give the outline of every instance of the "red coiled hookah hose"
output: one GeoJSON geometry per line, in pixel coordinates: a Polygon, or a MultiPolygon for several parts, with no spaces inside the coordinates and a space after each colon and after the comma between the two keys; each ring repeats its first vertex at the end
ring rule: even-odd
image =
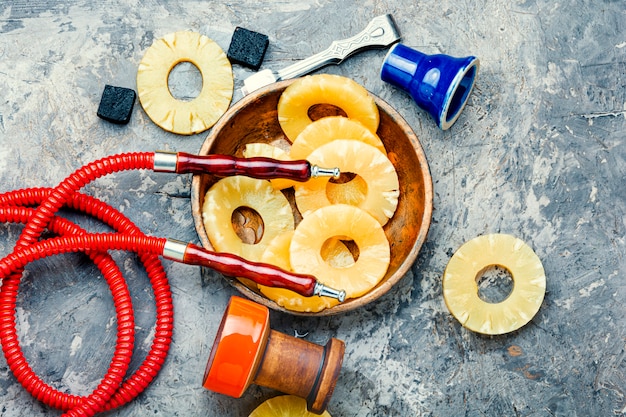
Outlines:
{"type": "Polygon", "coordinates": [[[337,169],[328,170],[312,166],[307,161],[277,161],[267,158],[242,159],[221,155],[200,156],[182,153],[130,153],[110,156],[91,163],[77,170],[54,188],[35,188],[12,191],[0,194],[0,222],[23,223],[24,227],[13,251],[0,261],[0,341],[9,368],[23,387],[38,400],[51,407],[65,411],[64,416],[91,416],[126,404],[142,392],[157,375],[165,361],[171,342],[173,326],[173,308],[170,287],[159,256],[175,261],[208,267],[226,275],[249,278],[264,285],[288,288],[306,296],[320,295],[344,299],[345,293],[325,286],[311,276],[286,272],[270,265],[250,262],[231,254],[211,252],[197,246],[163,238],[148,236],[117,210],[99,200],[78,192],[81,188],[97,178],[120,171],[144,169],[176,173],[207,173],[219,176],[244,175],[261,178],[283,177],[303,181],[315,176],[339,174],[337,169]],[[100,270],[112,292],[117,320],[117,343],[108,370],[95,390],[87,396],[66,394],[48,385],[32,370],[23,353],[18,339],[15,314],[20,281],[26,264],[45,257],[75,251],[85,252],[100,270]],[[129,290],[119,268],[107,251],[120,250],[136,252],[147,271],[154,292],[156,305],[156,327],[151,349],[138,369],[126,379],[134,344],[134,315],[129,290]],[[55,215],[64,206],[95,218],[114,229],[115,233],[89,233],[70,221],[55,215]],[[55,234],[53,238],[40,240],[45,229],[55,234]]]}

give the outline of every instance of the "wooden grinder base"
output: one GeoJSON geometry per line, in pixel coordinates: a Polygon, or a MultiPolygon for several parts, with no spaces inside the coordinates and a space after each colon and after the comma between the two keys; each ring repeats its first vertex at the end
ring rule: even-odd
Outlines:
{"type": "Polygon", "coordinates": [[[319,414],[324,412],[330,400],[339,375],[346,346],[343,341],[333,338],[324,346],[319,345],[269,329],[269,310],[261,305],[233,295],[222,319],[206,369],[203,385],[206,389],[239,398],[252,383],[307,399],[307,407],[311,412],[319,414]]]}

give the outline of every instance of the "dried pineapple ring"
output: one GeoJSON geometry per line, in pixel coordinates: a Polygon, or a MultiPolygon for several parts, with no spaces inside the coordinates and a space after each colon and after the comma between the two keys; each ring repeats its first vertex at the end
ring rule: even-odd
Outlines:
{"type": "Polygon", "coordinates": [[[290,261],[293,272],[311,274],[333,288],[345,289],[347,298],[356,298],[366,293],[376,286],[385,275],[390,263],[390,246],[382,227],[376,219],[363,210],[350,205],[340,204],[335,204],[317,210],[306,217],[300,222],[295,231],[290,246],[290,261]],[[344,267],[334,267],[324,260],[321,249],[329,238],[352,239],[360,251],[354,264],[344,267]]]}
{"type": "Polygon", "coordinates": [[[330,178],[316,178],[295,186],[295,198],[297,207],[304,216],[322,207],[332,204],[341,203],[354,205],[366,211],[377,219],[381,225],[385,225],[393,215],[397,207],[399,194],[399,181],[394,166],[386,156],[373,146],[354,140],[348,140],[338,139],[321,146],[309,155],[308,159],[310,163],[320,166],[334,166],[339,167],[342,173],[358,174],[352,181],[342,184],[329,183],[330,178]]]}
{"type": "Polygon", "coordinates": [[[490,234],[474,238],[460,247],[450,260],[443,275],[443,297],[450,312],[467,328],[478,333],[493,335],[502,334],[516,330],[530,321],[538,311],[542,303],[546,288],[546,277],[541,261],[529,246],[519,239],[505,234],[490,234]],[[514,283],[513,291],[504,301],[497,303],[486,302],[479,297],[477,281],[485,269],[491,266],[500,266],[509,271],[514,283]]]}
{"type": "Polygon", "coordinates": [[[224,177],[216,183],[207,191],[203,205],[202,215],[205,228],[210,241],[216,251],[233,253],[253,261],[259,261],[268,244],[277,236],[287,231],[294,229],[294,219],[291,207],[287,199],[280,191],[274,190],[268,181],[255,179],[243,176],[224,177]],[[263,221],[263,235],[257,243],[245,243],[238,235],[232,225],[232,218],[234,211],[241,207],[246,207],[255,210],[263,221]]]}
{"type": "MultiPolygon", "coordinates": [[[[292,291],[276,287],[270,287],[258,285],[259,290],[267,297],[288,310],[302,312],[319,312],[326,308],[332,307],[340,303],[337,299],[326,297],[304,297],[292,291]]],[[[290,260],[290,246],[294,231],[290,231],[282,234],[273,239],[266,249],[261,259],[261,262],[271,264],[288,271],[292,271],[290,260]]],[[[328,261],[334,268],[345,267],[354,264],[354,259],[350,251],[343,242],[338,239],[331,239],[327,245],[322,246],[322,257],[328,261]]]]}
{"type": "Polygon", "coordinates": [[[338,107],[345,112],[348,118],[355,119],[359,121],[372,132],[376,133],[379,123],[379,114],[377,105],[366,89],[352,79],[338,75],[326,74],[317,74],[303,77],[290,84],[283,92],[279,99],[277,108],[278,114],[278,121],[286,136],[292,141],[312,122],[308,113],[311,107],[318,104],[329,104],[338,107]]]}
{"type": "Polygon", "coordinates": [[[138,67],[137,80],[138,96],[142,106],[152,121],[165,130],[179,134],[189,135],[201,132],[213,126],[229,107],[232,97],[234,84],[231,65],[224,51],[213,41],[204,35],[188,31],[181,31],[169,34],[154,42],[146,52],[138,67]],[[200,94],[191,101],[178,100],[169,92],[168,77],[172,69],[181,62],[191,62],[201,73],[203,84],[200,94]]]}
{"type": "Polygon", "coordinates": [[[281,395],[267,400],[257,407],[248,417],[331,417],[331,415],[326,411],[319,415],[311,412],[307,410],[307,403],[305,399],[292,395],[281,395]]]}
{"type": "Polygon", "coordinates": [[[311,152],[323,145],[333,140],[340,139],[352,139],[361,141],[374,146],[385,154],[387,153],[380,137],[366,128],[363,124],[356,120],[338,116],[329,116],[315,121],[310,124],[296,137],[291,146],[289,153],[290,157],[295,160],[303,159],[307,159],[311,152]]]}

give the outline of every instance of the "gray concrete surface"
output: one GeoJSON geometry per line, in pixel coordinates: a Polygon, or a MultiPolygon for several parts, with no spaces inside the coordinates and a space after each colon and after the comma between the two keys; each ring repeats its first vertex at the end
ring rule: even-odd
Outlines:
{"type": "MultiPolygon", "coordinates": [[[[272,328],[291,334],[307,334],[306,339],[321,344],[334,335],[347,344],[344,366],[328,411],[335,417],[406,416],[626,416],[626,191],[626,3],[622,0],[431,1],[258,1],[106,0],[101,2],[48,0],[2,0],[0,10],[0,192],[27,187],[54,185],[83,164],[112,153],[161,149],[197,152],[207,133],[186,137],[167,133],[152,123],[137,102],[129,126],[114,126],[95,117],[104,84],[134,88],[137,65],[152,41],[172,31],[191,29],[207,35],[226,50],[234,27],[241,26],[267,34],[271,42],[262,67],[278,69],[326,48],[332,40],[351,36],[377,14],[392,13],[402,33],[404,43],[424,52],[479,56],[482,65],[475,90],[457,124],[444,133],[402,92],[380,81],[378,73],[385,51],[367,51],[338,66],[319,70],[351,77],[395,107],[415,130],[426,152],[434,182],[434,216],[428,239],[411,271],[387,296],[360,310],[319,320],[272,313],[272,328]],[[511,334],[489,338],[467,331],[450,315],[442,299],[441,276],[452,253],[468,239],[489,232],[512,233],[527,242],[541,258],[547,274],[547,295],[539,312],[529,325],[511,334]]],[[[76,394],[89,394],[106,370],[115,341],[112,302],[98,271],[81,255],[64,255],[29,265],[17,306],[20,339],[32,367],[51,385],[76,394]]],[[[201,386],[202,373],[223,308],[234,291],[218,274],[169,262],[165,262],[174,294],[176,331],[168,360],[154,383],[138,399],[106,416],[245,416],[276,391],[252,386],[240,400],[205,391],[201,386]]],[[[190,177],[134,172],[110,176],[92,183],[85,191],[122,210],[148,234],[197,241],[190,212],[190,177]]],[[[132,255],[115,254],[127,274],[136,303],[137,329],[136,368],[150,343],[155,311],[145,275],[132,255]]],[[[15,380],[2,357],[0,361],[0,417],[60,415],[32,398],[15,380]]],[[[18,225],[0,225],[0,255],[9,253],[21,229],[18,225]]],[[[234,66],[236,89],[251,71],[234,66]]]]}

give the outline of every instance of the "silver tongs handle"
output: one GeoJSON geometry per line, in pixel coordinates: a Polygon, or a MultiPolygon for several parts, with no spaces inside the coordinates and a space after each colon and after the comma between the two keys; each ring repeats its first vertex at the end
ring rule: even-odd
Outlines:
{"type": "Polygon", "coordinates": [[[277,72],[278,80],[292,79],[309,73],[328,64],[338,64],[353,54],[366,49],[381,48],[389,46],[400,39],[400,34],[390,14],[374,17],[363,31],[352,37],[343,40],[333,41],[328,49],[280,70],[277,72]]]}

